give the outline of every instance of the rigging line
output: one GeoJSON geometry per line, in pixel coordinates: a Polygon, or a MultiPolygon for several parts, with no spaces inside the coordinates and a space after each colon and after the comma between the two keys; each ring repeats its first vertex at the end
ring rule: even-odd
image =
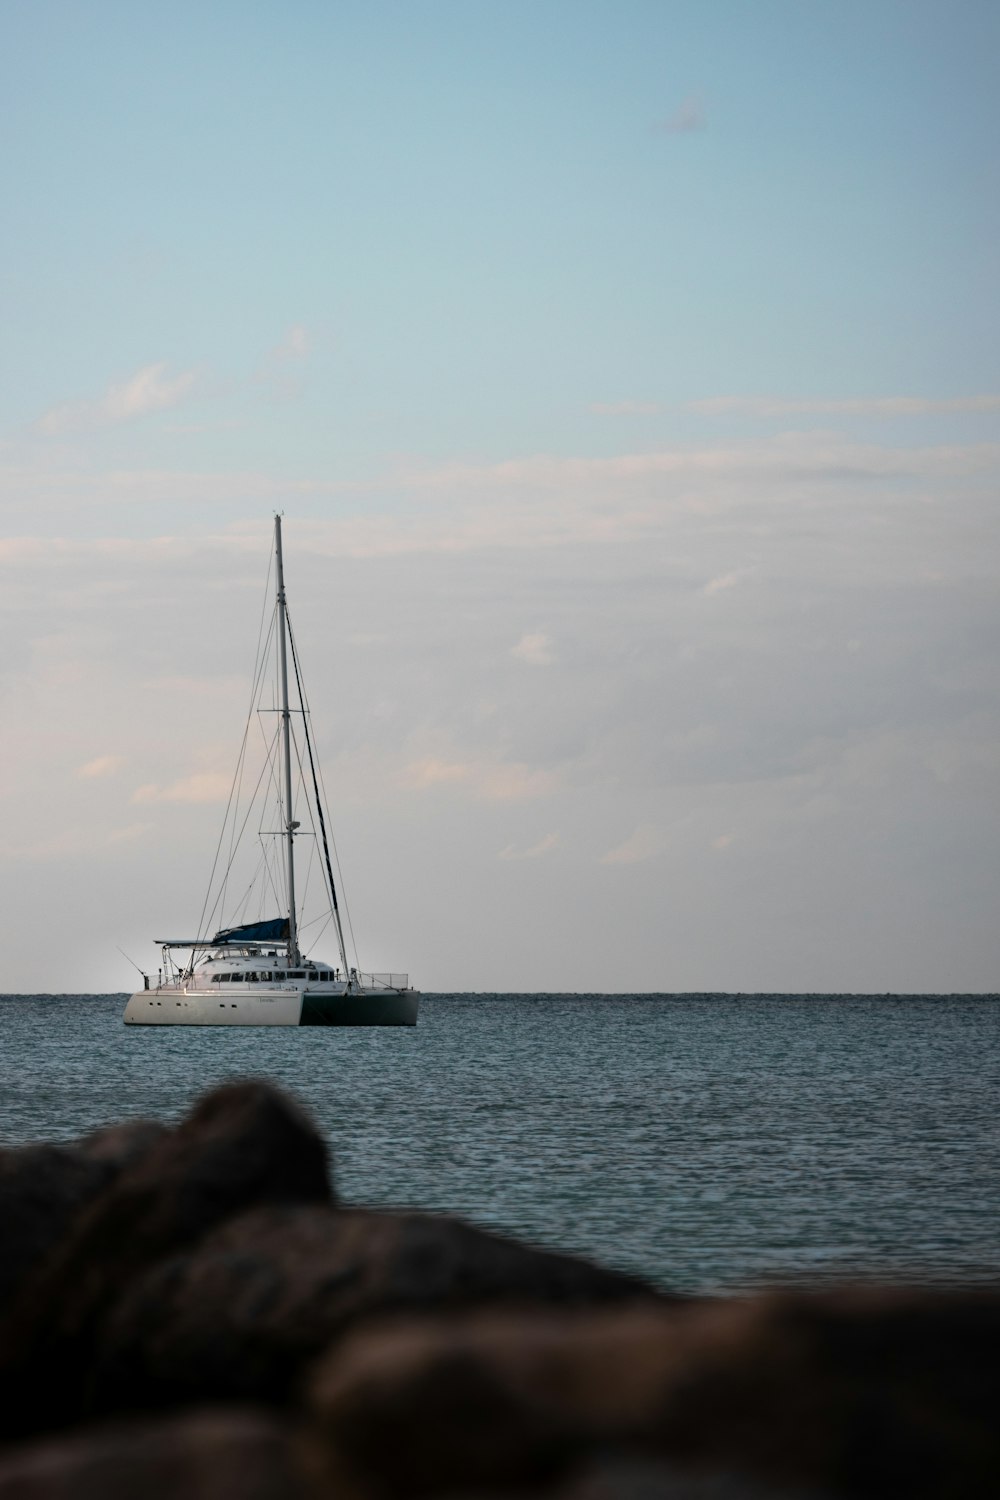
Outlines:
{"type": "Polygon", "coordinates": [[[234,926],[244,920],[246,908],[260,872],[261,862],[258,863],[242,900],[233,907],[233,917],[228,922],[224,922],[222,926],[234,926]]]}
{"type": "MultiPolygon", "coordinates": [[[[258,635],[258,651],[246,728],[247,745],[244,750],[236,801],[230,826],[230,838],[226,868],[219,894],[218,908],[225,910],[226,901],[235,852],[242,834],[237,835],[236,829],[239,813],[239,802],[242,791],[242,779],[246,769],[246,754],[254,712],[254,705],[259,704],[261,688],[267,668],[270,644],[275,624],[275,613],[272,609],[267,635],[261,649],[261,639],[265,615],[263,610],[258,635]]],[[[250,801],[251,808],[256,795],[256,789],[250,801]]],[[[267,594],[266,589],[264,610],[266,610],[267,594]]]]}
{"type": "MultiPolygon", "coordinates": [[[[310,851],[309,861],[306,869],[305,882],[299,904],[300,912],[305,912],[307,893],[314,860],[316,856],[316,830],[312,807],[307,795],[305,801],[305,808],[308,815],[313,841],[310,851]]],[[[305,783],[305,777],[298,737],[293,728],[291,739],[294,748],[299,774],[297,792],[303,791],[305,783]]]]}
{"type": "Polygon", "coordinates": [[[303,690],[297,648],[286,608],[286,621],[291,649],[292,659],[302,712],[304,734],[312,776],[314,793],[323,846],[333,911],[338,912],[336,890],[324,816],[312,747],[312,738],[309,728],[308,715],[305,695],[303,690]]]}
{"type": "MultiPolygon", "coordinates": [[[[252,812],[266,767],[266,762],[258,777],[256,785],[250,797],[245,816],[236,839],[237,847],[241,840],[252,812]]],[[[228,877],[232,867],[232,854],[231,854],[223,884],[211,910],[213,917],[220,909],[224,910],[223,901],[228,877]]],[[[202,919],[204,920],[205,912],[203,908],[202,919]]],[[[206,908],[208,899],[206,896],[206,908]]]]}
{"type": "Polygon", "coordinates": [[[312,837],[316,839],[316,820],[313,813],[313,806],[305,789],[305,772],[302,760],[301,750],[295,730],[293,729],[291,738],[295,749],[296,761],[299,774],[296,793],[305,792],[305,811],[308,817],[312,837]]]}
{"type": "MultiPolygon", "coordinates": [[[[216,922],[220,925],[225,925],[226,898],[229,880],[234,860],[231,854],[224,879],[211,909],[208,926],[213,926],[216,922]]],[[[243,824],[237,839],[237,844],[240,842],[256,798],[257,787],[250,799],[243,824]]],[[[258,788],[260,779],[258,777],[258,788]]]]}
{"type": "MultiPolygon", "coordinates": [[[[330,841],[336,866],[343,907],[347,922],[356,965],[360,966],[356,942],[337,845],[331,822],[330,833],[330,841]]],[[[313,771],[314,789],[317,810],[322,824],[324,806],[326,811],[326,818],[329,819],[329,800],[326,790],[322,767],[311,759],[311,766],[313,771]],[[322,799],[316,786],[316,776],[317,770],[322,799]]],[[[286,610],[286,617],[294,658],[298,669],[296,675],[304,724],[308,731],[308,722],[311,718],[311,712],[292,634],[291,622],[286,610]]],[[[330,852],[326,850],[328,862],[330,852]]]]}
{"type": "Polygon", "coordinates": [[[302,925],[302,930],[305,930],[316,925],[317,922],[324,922],[324,926],[330,922],[331,916],[328,909],[326,910],[302,925]]]}
{"type": "MultiPolygon", "coordinates": [[[[276,601],[268,608],[271,595],[270,584],[274,562],[273,548],[269,552],[268,567],[259,621],[249,706],[247,714],[247,733],[254,713],[254,706],[259,703],[261,689],[269,657],[269,649],[276,622],[276,601]],[[268,625],[266,637],[264,633],[265,621],[268,625]]],[[[222,901],[224,909],[225,895],[232,866],[234,847],[233,837],[237,815],[234,811],[226,873],[223,880],[222,901]]]]}
{"type": "MultiPolygon", "coordinates": [[[[233,809],[234,825],[236,814],[233,804],[234,793],[237,797],[242,785],[242,773],[251,719],[259,688],[260,670],[260,645],[266,611],[267,591],[265,591],[265,599],[258,634],[257,650],[249,706],[240,749],[217,845],[198,927],[198,937],[202,936],[205,918],[214,882],[220,854],[230,816],[230,810],[233,809]]],[[[233,846],[231,839],[227,869],[223,881],[224,888],[231,868],[233,846]]],[[[270,577],[271,565],[269,561],[268,581],[270,577]]]]}
{"type": "MultiPolygon", "coordinates": [[[[324,810],[325,790],[322,799],[317,781],[317,768],[313,753],[309,726],[311,715],[305,690],[290,620],[287,620],[303,723],[312,774],[314,800],[323,841],[325,864],[331,899],[331,913],[337,932],[341,957],[345,970],[349,967],[342,923],[337,905],[336,885],[333,879],[324,810]]],[[[356,969],[361,970],[348,903],[344,894],[344,905],[356,969]]],[[[344,888],[336,844],[331,831],[330,837],[342,893],[344,888]]],[[[315,833],[315,822],[310,811],[310,818],[315,833]]],[[[320,782],[323,773],[320,767],[320,782]]],[[[325,813],[328,818],[328,805],[325,813]]]]}
{"type": "MultiPolygon", "coordinates": [[[[266,761],[270,753],[266,735],[261,718],[260,701],[262,686],[270,654],[270,646],[276,623],[276,610],[273,610],[262,654],[259,659],[255,678],[254,687],[248,718],[248,733],[250,722],[255,718],[261,735],[266,761]]],[[[230,864],[232,855],[232,842],[230,852],[230,864]]]]}
{"type": "MultiPolygon", "coordinates": [[[[237,781],[241,786],[242,769],[249,730],[249,718],[245,727],[236,767],[231,785],[225,813],[217,844],[203,906],[198,925],[198,936],[202,937],[205,926],[205,918],[215,879],[215,875],[233,804],[233,799],[237,789],[237,781]]],[[[232,848],[230,844],[230,856],[223,882],[224,888],[231,862],[232,848]]]]}
{"type": "Polygon", "coordinates": [[[279,910],[284,903],[284,891],[280,890],[275,880],[272,861],[268,856],[273,853],[273,840],[270,850],[265,846],[264,851],[264,871],[265,879],[262,883],[265,888],[269,889],[279,910]]]}
{"type": "Polygon", "coordinates": [[[268,743],[262,720],[258,713],[258,721],[265,749],[265,766],[268,772],[269,785],[261,811],[261,821],[258,827],[258,835],[263,836],[265,815],[271,820],[272,808],[268,803],[268,797],[277,810],[276,823],[281,824],[281,792],[278,783],[279,768],[277,755],[275,748],[280,730],[280,721],[276,725],[271,739],[268,743]]]}
{"type": "Polygon", "coordinates": [[[254,871],[243,897],[236,901],[231,909],[231,915],[226,916],[226,908],[220,908],[219,919],[222,928],[236,925],[239,921],[243,920],[242,913],[251,894],[259,873],[259,864],[254,871]]]}
{"type": "Polygon", "coordinates": [[[315,842],[313,842],[310,852],[309,860],[307,864],[305,877],[300,905],[300,912],[305,909],[307,899],[309,884],[315,858],[315,842]]]}
{"type": "MultiPolygon", "coordinates": [[[[360,963],[350,910],[339,858],[339,853],[334,835],[331,829],[331,842],[333,850],[334,861],[337,869],[350,938],[355,960],[356,967],[360,970],[360,963]]],[[[329,803],[323,778],[322,765],[319,769],[320,784],[324,801],[328,812],[329,803]]]]}
{"type": "Polygon", "coordinates": [[[306,957],[310,956],[315,950],[321,940],[326,929],[332,921],[332,913],[327,912],[323,926],[316,935],[306,953],[306,957]]]}
{"type": "MultiPolygon", "coordinates": [[[[326,835],[326,827],[323,815],[323,805],[329,813],[329,804],[321,765],[319,769],[319,783],[317,787],[316,766],[312,756],[311,741],[308,731],[308,722],[311,715],[301,676],[291,623],[286,610],[286,621],[292,648],[292,656],[302,709],[303,722],[306,728],[317,810],[323,835],[324,848],[335,910],[337,905],[326,835]],[[322,800],[320,796],[320,786],[322,790],[322,800]]],[[[331,830],[330,841],[332,845],[340,886],[344,899],[344,906],[356,967],[360,968],[357,946],[335,839],[331,830]]]]}

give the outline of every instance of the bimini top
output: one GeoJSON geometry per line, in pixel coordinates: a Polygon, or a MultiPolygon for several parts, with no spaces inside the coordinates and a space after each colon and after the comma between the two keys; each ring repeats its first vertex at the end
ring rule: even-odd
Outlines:
{"type": "Polygon", "coordinates": [[[287,941],[289,936],[289,921],[287,916],[243,925],[218,931],[212,941],[213,945],[222,944],[241,944],[249,942],[268,942],[287,941]]]}
{"type": "Polygon", "coordinates": [[[221,946],[244,946],[248,944],[286,942],[289,938],[289,920],[285,917],[256,922],[221,930],[211,939],[179,940],[156,940],[162,947],[213,948],[221,946]]]}

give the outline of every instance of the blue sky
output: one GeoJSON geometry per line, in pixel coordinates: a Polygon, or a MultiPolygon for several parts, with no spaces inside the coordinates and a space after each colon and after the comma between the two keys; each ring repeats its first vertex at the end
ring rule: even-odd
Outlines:
{"type": "MultiPolygon", "coordinates": [[[[5,772],[32,825],[8,829],[6,877],[15,896],[24,859],[44,862],[47,890],[76,889],[75,852],[87,845],[109,897],[155,860],[163,877],[146,902],[183,901],[200,868],[190,840],[214,806],[170,794],[160,823],[142,787],[182,788],[235,742],[243,605],[264,573],[270,511],[285,508],[293,579],[297,524],[309,553],[302,584],[352,604],[350,617],[315,610],[313,649],[338,696],[349,683],[365,733],[330,722],[328,753],[341,763],[363,898],[389,910],[417,955],[386,954],[431,987],[983,987],[999,954],[982,894],[996,807],[995,607],[999,386],[997,6],[965,3],[575,3],[54,4],[9,5],[0,19],[0,97],[4,123],[0,462],[3,473],[5,723],[32,702],[43,754],[10,737],[5,772]],[[413,844],[450,842],[470,877],[457,897],[443,863],[415,914],[411,886],[385,895],[370,847],[392,847],[413,819],[413,844]],[[458,899],[464,933],[452,960],[425,934],[458,899]],[[154,741],[119,707],[149,692],[165,715],[154,741]],[[590,950],[598,913],[610,944],[629,931],[626,970],[590,950]],[[179,681],[206,700],[193,728],[168,706],[179,681]],[[361,796],[376,748],[393,797],[361,796]],[[823,868],[791,943],[784,911],[823,868]],[[661,913],[678,900],[685,914],[665,937],[661,913]]],[[[162,921],[138,902],[124,920],[130,942],[162,921]]],[[[96,987],[128,982],[95,955],[96,987]]]]}
{"type": "MultiPolygon", "coordinates": [[[[9,149],[5,188],[18,232],[8,239],[4,409],[21,423],[147,363],[151,350],[173,370],[198,369],[220,423],[242,406],[233,395],[290,325],[307,324],[317,342],[314,411],[272,414],[254,436],[262,462],[338,463],[355,474],[394,452],[499,456],[511,450],[609,451],[621,436],[588,414],[591,402],[677,402],[724,393],[960,396],[997,386],[995,262],[999,196],[994,64],[1000,19],[992,4],[537,4],[209,5],[31,5],[8,11],[3,87],[9,149]]],[[[247,440],[215,434],[183,445],[195,459],[246,456],[247,440]]]]}

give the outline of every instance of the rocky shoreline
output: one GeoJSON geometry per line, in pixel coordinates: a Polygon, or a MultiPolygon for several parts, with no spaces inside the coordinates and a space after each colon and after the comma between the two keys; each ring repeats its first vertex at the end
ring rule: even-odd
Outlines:
{"type": "Polygon", "coordinates": [[[1000,1448],[994,1390],[1000,1299],[995,1290],[848,1289],[712,1299],[682,1299],[587,1261],[536,1249],[444,1216],[363,1210],[338,1203],[323,1139],[297,1103],[265,1083],[245,1082],[214,1090],[176,1128],[145,1121],[115,1126],[74,1144],[0,1150],[0,1500],[80,1500],[84,1497],[201,1500],[401,1500],[405,1497],[530,1496],[537,1500],[756,1500],[846,1496],[972,1497],[1000,1494],[1000,1448]]]}

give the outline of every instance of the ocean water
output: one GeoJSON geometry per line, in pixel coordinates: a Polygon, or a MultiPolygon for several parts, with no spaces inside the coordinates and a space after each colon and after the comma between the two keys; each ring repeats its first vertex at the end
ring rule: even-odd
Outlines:
{"type": "Polygon", "coordinates": [[[441,995],[425,997],[415,1030],[125,1028],[120,1021],[125,996],[0,996],[0,1144],[69,1139],[126,1116],[178,1117],[211,1084],[238,1076],[265,1076],[296,1094],[311,1110],[330,1144],[336,1188],[345,1202],[447,1211],[548,1247],[580,1252],[679,1290],[706,1291],[859,1277],[944,1283],[995,1280],[1000,1273],[1000,996],[441,995]]]}

